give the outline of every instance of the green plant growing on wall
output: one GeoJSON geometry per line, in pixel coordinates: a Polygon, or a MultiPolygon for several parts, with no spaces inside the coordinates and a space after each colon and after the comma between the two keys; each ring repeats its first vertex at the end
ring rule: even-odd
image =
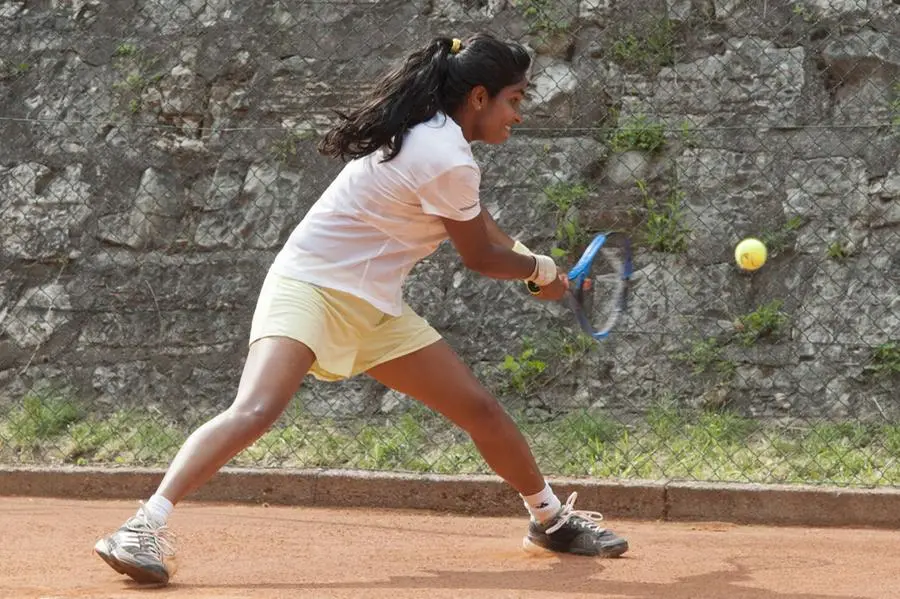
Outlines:
{"type": "Polygon", "coordinates": [[[638,114],[628,118],[618,125],[609,138],[608,145],[614,152],[622,152],[630,150],[640,150],[648,152],[656,152],[660,150],[666,145],[665,128],[663,123],[652,120],[644,114],[638,114]]]}
{"type": "Polygon", "coordinates": [[[621,107],[614,105],[606,106],[606,113],[594,121],[592,125],[591,134],[593,138],[611,148],[610,141],[617,129],[617,125],[621,114],[621,107]]]}
{"type": "Polygon", "coordinates": [[[517,356],[506,355],[500,369],[508,374],[510,387],[519,393],[524,394],[547,367],[547,363],[536,356],[537,351],[530,343],[526,341],[524,348],[517,356]]]}
{"type": "Polygon", "coordinates": [[[673,21],[664,16],[647,23],[637,23],[631,28],[622,32],[621,36],[612,43],[611,54],[614,61],[629,69],[650,72],[654,72],[664,66],[671,66],[676,62],[678,55],[677,48],[676,27],[673,21]]]}
{"type": "Polygon", "coordinates": [[[579,224],[577,207],[588,197],[589,190],[585,185],[578,183],[558,183],[544,188],[543,193],[554,212],[555,226],[555,233],[557,244],[551,251],[553,257],[561,257],[565,256],[585,239],[585,232],[579,224]]]}
{"type": "Polygon", "coordinates": [[[138,56],[140,53],[136,45],[129,43],[121,43],[116,49],[114,53],[114,57],[123,57],[138,56]]]}
{"type": "Polygon", "coordinates": [[[776,335],[789,320],[789,316],[781,310],[783,302],[777,299],[760,306],[754,311],[739,317],[736,324],[739,341],[745,346],[751,346],[759,339],[776,335]]]}
{"type": "Polygon", "coordinates": [[[25,75],[32,69],[32,65],[26,62],[13,60],[8,61],[0,57],[0,81],[9,80],[13,80],[25,75]]]}
{"type": "Polygon", "coordinates": [[[142,50],[132,43],[121,43],[115,50],[113,56],[113,65],[122,78],[112,85],[119,95],[119,100],[127,106],[130,113],[137,114],[143,108],[142,96],[148,85],[157,82],[162,78],[163,74],[156,71],[159,59],[144,54],[142,50]]]}
{"type": "Polygon", "coordinates": [[[805,4],[801,2],[796,2],[792,7],[792,13],[797,16],[803,19],[807,23],[813,23],[816,21],[816,17],[812,10],[805,5],[805,4]]]}
{"type": "Polygon", "coordinates": [[[682,144],[686,148],[694,148],[698,146],[696,131],[692,122],[686,119],[681,121],[679,128],[680,133],[679,138],[682,144]]]}
{"type": "Polygon", "coordinates": [[[513,5],[520,9],[521,13],[529,25],[529,32],[544,37],[548,37],[568,30],[570,26],[570,21],[560,9],[564,6],[556,0],[514,0],[513,5]]]}
{"type": "Polygon", "coordinates": [[[687,250],[689,230],[683,223],[684,217],[681,206],[684,195],[675,184],[670,187],[665,199],[660,202],[649,193],[646,181],[640,180],[636,184],[641,193],[646,217],[642,232],[646,243],[652,250],[671,253],[682,253],[687,250]]]}
{"type": "Polygon", "coordinates": [[[136,94],[141,93],[146,86],[148,82],[140,73],[129,73],[125,80],[119,84],[121,88],[128,90],[136,94]]]}
{"type": "Polygon", "coordinates": [[[557,183],[552,185],[545,187],[543,191],[548,201],[559,211],[566,211],[580,204],[587,197],[589,189],[583,184],[579,183],[557,183]]]}
{"type": "Polygon", "coordinates": [[[580,360],[597,347],[597,343],[590,337],[581,333],[573,334],[564,331],[543,333],[539,339],[525,338],[520,352],[516,355],[506,355],[499,368],[508,375],[508,388],[521,395],[536,388],[551,385],[554,379],[570,371],[580,360]],[[552,363],[552,375],[545,375],[552,363]]]}
{"type": "Polygon", "coordinates": [[[735,362],[722,358],[722,346],[720,341],[714,337],[695,341],[687,351],[676,353],[674,357],[678,360],[692,365],[692,374],[699,375],[711,372],[730,377],[734,372],[736,367],[735,362]]]}
{"type": "Polygon", "coordinates": [[[846,246],[842,241],[838,240],[831,243],[828,247],[826,251],[827,256],[831,259],[839,261],[849,257],[849,251],[846,246]]]}
{"type": "Polygon", "coordinates": [[[299,131],[288,130],[282,136],[272,142],[270,152],[275,157],[278,162],[285,162],[291,157],[297,156],[300,143],[314,138],[315,134],[311,130],[299,131]]]}
{"type": "Polygon", "coordinates": [[[900,82],[896,82],[892,87],[894,97],[890,104],[891,122],[892,130],[895,135],[900,135],[900,82]]]}
{"type": "Polygon", "coordinates": [[[566,214],[557,225],[556,233],[557,243],[551,250],[552,257],[564,257],[569,255],[573,248],[584,242],[586,237],[586,233],[579,223],[578,213],[573,211],[566,214]]]}
{"type": "Polygon", "coordinates": [[[763,232],[760,236],[760,240],[765,244],[770,255],[774,255],[783,251],[793,243],[794,233],[804,225],[804,220],[802,216],[797,215],[790,218],[782,225],[779,228],[763,232]]]}
{"type": "Polygon", "coordinates": [[[877,376],[887,377],[888,376],[900,375],[900,341],[890,341],[874,347],[871,353],[870,362],[866,369],[877,376]]]}
{"type": "MultiPolygon", "coordinates": [[[[579,331],[575,336],[560,334],[555,344],[559,346],[560,350],[560,354],[571,360],[576,360],[597,348],[596,341],[591,337],[579,331]]],[[[549,339],[554,339],[551,335],[549,339]]]]}

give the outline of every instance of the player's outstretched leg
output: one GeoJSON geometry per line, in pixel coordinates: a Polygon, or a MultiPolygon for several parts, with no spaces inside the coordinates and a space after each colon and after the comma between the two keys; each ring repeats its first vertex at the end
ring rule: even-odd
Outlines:
{"type": "Polygon", "coordinates": [[[596,525],[601,515],[595,512],[574,510],[576,494],[572,494],[563,506],[540,472],[529,446],[515,423],[499,403],[480,383],[447,343],[439,341],[422,349],[374,367],[366,372],[383,384],[416,399],[445,416],[468,433],[488,465],[502,478],[518,491],[531,515],[529,530],[524,542],[528,549],[539,548],[555,552],[606,557],[616,557],[628,551],[628,542],[609,530],[596,525]]]}
{"type": "Polygon", "coordinates": [[[230,407],[194,431],[178,452],[156,492],[137,512],[116,531],[98,541],[94,548],[95,552],[116,571],[142,583],[167,583],[175,571],[174,538],[165,523],[174,505],[189,493],[203,484],[236,455],[255,441],[277,420],[296,392],[315,359],[315,355],[306,345],[285,337],[266,337],[251,344],[235,400],[230,407]]]}

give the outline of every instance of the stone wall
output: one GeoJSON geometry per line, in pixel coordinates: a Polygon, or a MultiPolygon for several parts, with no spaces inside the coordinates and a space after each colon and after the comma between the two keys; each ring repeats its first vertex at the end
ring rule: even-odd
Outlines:
{"type": "MultiPolygon", "coordinates": [[[[228,404],[236,389],[256,293],[275,251],[341,166],[316,154],[314,144],[337,110],[359,100],[386,65],[437,33],[461,37],[482,28],[525,42],[535,51],[534,85],[524,124],[504,147],[475,147],[484,170],[484,201],[504,227],[536,249],[580,249],[557,238],[560,219],[577,222],[578,237],[615,228],[630,230],[639,242],[631,312],[610,340],[587,350],[548,333],[573,328],[565,307],[530,302],[520,288],[468,273],[447,247],[420,265],[407,285],[409,301],[442,331],[479,375],[507,401],[547,412],[590,406],[630,415],[665,397],[771,418],[894,416],[900,407],[895,376],[873,361],[873,352],[900,337],[900,3],[886,0],[665,0],[450,0],[242,3],[225,0],[31,0],[0,3],[0,265],[0,401],[10,404],[37,387],[61,388],[91,406],[145,406],[192,418],[228,404]],[[518,359],[529,336],[546,371],[527,380],[528,393],[516,393],[502,364],[507,353],[518,359]],[[775,301],[787,319],[780,329],[751,343],[740,343],[741,318],[775,301]],[[734,243],[751,234],[769,241],[770,263],[751,276],[735,269],[734,243]],[[647,221],[656,214],[667,218],[684,243],[660,250],[647,241],[647,221]],[[572,200],[564,215],[548,201],[548,186],[572,200]]],[[[338,385],[311,385],[303,397],[310,411],[355,416],[401,409],[404,400],[363,378],[338,385]]]]}

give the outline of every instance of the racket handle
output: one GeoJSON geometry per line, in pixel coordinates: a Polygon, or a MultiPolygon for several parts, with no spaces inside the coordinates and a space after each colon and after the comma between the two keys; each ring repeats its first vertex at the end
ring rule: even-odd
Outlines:
{"type": "Polygon", "coordinates": [[[579,294],[570,292],[566,293],[565,299],[575,316],[576,320],[583,332],[597,339],[596,333],[589,319],[585,313],[583,305],[579,294]]]}
{"type": "Polygon", "coordinates": [[[526,281],[526,285],[529,291],[532,295],[536,295],[540,293],[542,289],[533,281],[526,281]]]}

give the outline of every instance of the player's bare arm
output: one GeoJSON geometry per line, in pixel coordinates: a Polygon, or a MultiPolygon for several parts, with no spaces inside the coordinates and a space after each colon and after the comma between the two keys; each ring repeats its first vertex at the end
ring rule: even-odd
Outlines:
{"type": "Polygon", "coordinates": [[[536,257],[520,254],[512,251],[513,240],[507,241],[500,236],[502,234],[491,218],[493,233],[487,222],[490,217],[484,217],[487,211],[482,210],[481,214],[468,221],[460,221],[444,218],[443,222],[451,241],[459,254],[465,266],[471,270],[492,278],[505,280],[518,279],[529,279],[536,267],[536,257]]]}
{"type": "Polygon", "coordinates": [[[516,241],[502,230],[486,207],[482,204],[481,214],[489,237],[492,242],[505,248],[512,249],[516,241]]]}

